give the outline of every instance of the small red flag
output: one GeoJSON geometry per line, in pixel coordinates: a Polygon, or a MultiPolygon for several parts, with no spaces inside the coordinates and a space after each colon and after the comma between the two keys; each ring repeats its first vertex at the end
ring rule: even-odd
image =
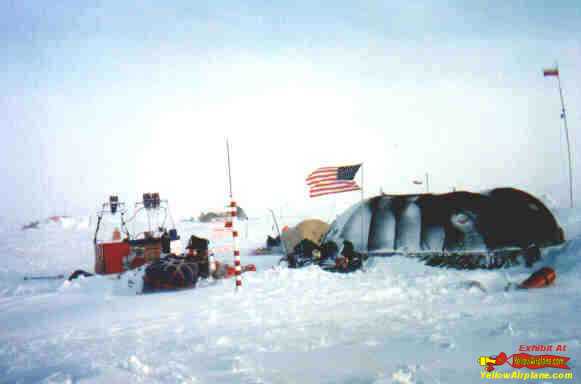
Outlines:
{"type": "Polygon", "coordinates": [[[543,74],[545,77],[548,76],[559,76],[559,73],[558,68],[551,68],[549,69],[545,69],[543,70],[543,74]]]}

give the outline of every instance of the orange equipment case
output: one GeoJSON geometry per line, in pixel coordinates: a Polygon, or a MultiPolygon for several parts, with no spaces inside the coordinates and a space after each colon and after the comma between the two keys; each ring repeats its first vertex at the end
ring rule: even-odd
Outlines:
{"type": "Polygon", "coordinates": [[[96,256],[95,267],[95,272],[98,274],[103,274],[120,273],[124,271],[123,260],[125,258],[130,254],[130,246],[128,242],[124,241],[122,242],[109,242],[99,243],[95,245],[95,252],[96,256]]]}

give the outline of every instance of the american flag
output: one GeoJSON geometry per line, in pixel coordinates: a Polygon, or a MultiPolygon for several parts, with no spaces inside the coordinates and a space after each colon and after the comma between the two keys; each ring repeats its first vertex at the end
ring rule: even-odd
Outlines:
{"type": "Polygon", "coordinates": [[[356,165],[333,167],[322,167],[315,170],[307,177],[306,181],[309,188],[309,193],[311,198],[329,194],[360,190],[360,188],[353,179],[361,166],[361,164],[356,165]]]}

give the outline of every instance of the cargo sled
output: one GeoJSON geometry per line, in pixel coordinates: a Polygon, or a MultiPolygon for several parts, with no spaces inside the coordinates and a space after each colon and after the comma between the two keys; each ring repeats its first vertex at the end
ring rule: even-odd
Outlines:
{"type": "Polygon", "coordinates": [[[167,200],[161,200],[158,193],[144,193],[142,201],[136,204],[133,215],[127,221],[125,217],[127,212],[125,204],[119,201],[118,196],[111,196],[108,202],[103,204],[99,213],[94,237],[95,257],[95,274],[108,274],[119,273],[142,266],[147,263],[158,260],[162,254],[170,254],[173,242],[179,242],[179,237],[173,221],[167,200]],[[169,219],[172,229],[165,228],[169,219]]]}

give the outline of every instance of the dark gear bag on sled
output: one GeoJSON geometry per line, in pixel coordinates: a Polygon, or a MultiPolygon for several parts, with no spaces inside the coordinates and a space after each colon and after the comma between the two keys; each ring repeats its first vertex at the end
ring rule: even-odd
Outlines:
{"type": "Polygon", "coordinates": [[[170,255],[158,260],[147,266],[143,280],[143,293],[167,290],[172,290],[190,288],[194,288],[198,280],[199,274],[198,264],[190,258],[179,257],[174,255],[170,255]]]}
{"type": "Polygon", "coordinates": [[[209,241],[204,238],[200,238],[194,235],[192,235],[189,240],[186,249],[189,251],[193,251],[193,256],[187,257],[198,264],[198,269],[199,277],[204,278],[208,278],[210,274],[209,268],[209,264],[208,251],[209,241]]]}
{"type": "Polygon", "coordinates": [[[322,255],[320,246],[312,241],[308,239],[303,239],[294,247],[293,252],[286,256],[286,260],[289,268],[300,268],[308,265],[315,264],[319,264],[322,255]]]}
{"type": "Polygon", "coordinates": [[[324,269],[330,272],[346,273],[353,272],[362,268],[363,266],[363,262],[368,258],[362,254],[355,251],[353,244],[349,241],[344,241],[342,249],[339,255],[335,259],[335,266],[325,266],[324,269]]]}
{"type": "Polygon", "coordinates": [[[189,240],[186,248],[198,251],[207,251],[208,249],[209,242],[208,240],[204,238],[200,238],[194,235],[192,235],[189,240]]]}

